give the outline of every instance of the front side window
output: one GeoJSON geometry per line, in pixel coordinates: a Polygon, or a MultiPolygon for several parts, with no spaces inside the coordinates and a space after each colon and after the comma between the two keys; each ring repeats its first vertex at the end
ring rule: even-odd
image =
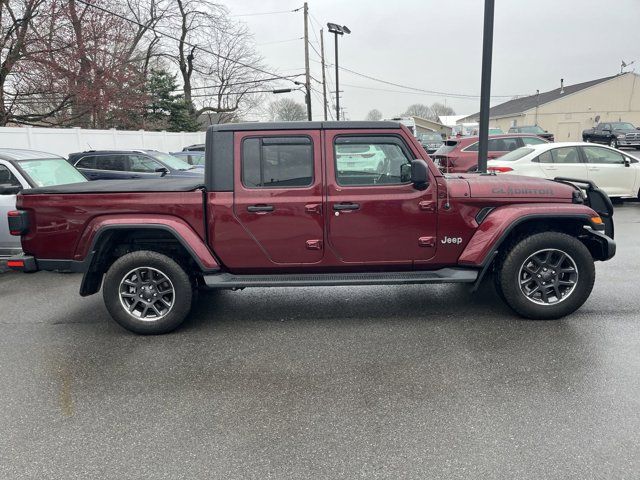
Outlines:
{"type": "Polygon", "coordinates": [[[624,156],[618,152],[604,148],[598,147],[583,147],[583,152],[585,153],[586,159],[588,163],[597,164],[624,164],[624,156]]]}
{"type": "Polygon", "coordinates": [[[22,186],[18,180],[8,168],[4,165],[0,165],[0,185],[5,186],[22,186]]]}
{"type": "Polygon", "coordinates": [[[310,138],[301,136],[293,137],[270,137],[246,138],[242,145],[242,184],[249,188],[258,188],[303,187],[310,186],[313,182],[313,171],[314,165],[313,144],[310,138]]]}
{"type": "Polygon", "coordinates": [[[83,175],[64,159],[47,159],[45,160],[26,160],[18,162],[20,167],[33,182],[37,187],[42,187],[82,182],[88,181],[83,175]]]}
{"type": "Polygon", "coordinates": [[[134,172],[145,173],[154,173],[157,169],[162,168],[162,165],[150,158],[146,156],[142,155],[129,155],[130,171],[134,172]]]}
{"type": "Polygon", "coordinates": [[[398,137],[337,137],[334,144],[336,179],[339,185],[348,186],[393,185],[408,183],[411,179],[406,177],[410,172],[409,167],[411,160],[407,147],[398,137]]]}

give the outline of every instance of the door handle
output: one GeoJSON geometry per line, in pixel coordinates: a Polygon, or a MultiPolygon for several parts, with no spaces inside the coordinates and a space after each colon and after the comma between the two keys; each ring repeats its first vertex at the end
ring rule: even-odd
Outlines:
{"type": "Polygon", "coordinates": [[[321,204],[306,204],[305,207],[305,212],[309,214],[321,214],[321,204]]]}
{"type": "Polygon", "coordinates": [[[333,209],[336,211],[356,210],[360,208],[360,205],[356,203],[337,203],[333,205],[333,209]]]}
{"type": "Polygon", "coordinates": [[[597,171],[600,169],[597,167],[589,167],[588,170],[591,171],[597,171]]]}
{"type": "Polygon", "coordinates": [[[250,212],[258,212],[256,213],[263,212],[270,212],[274,211],[274,207],[271,205],[251,205],[253,206],[248,206],[247,209],[250,212]]]}

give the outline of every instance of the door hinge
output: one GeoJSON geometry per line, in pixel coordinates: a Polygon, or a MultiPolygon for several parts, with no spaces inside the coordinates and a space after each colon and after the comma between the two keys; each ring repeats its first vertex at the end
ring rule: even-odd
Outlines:
{"type": "Polygon", "coordinates": [[[419,237],[418,242],[419,246],[422,247],[434,247],[435,245],[435,237],[419,237]]]}
{"type": "Polygon", "coordinates": [[[435,212],[436,208],[436,206],[435,202],[431,201],[420,201],[419,204],[419,208],[424,211],[431,212],[435,212]]]}
{"type": "Polygon", "coordinates": [[[314,240],[307,240],[306,243],[306,248],[310,250],[321,250],[322,248],[322,240],[316,239],[312,239],[314,240]]]}

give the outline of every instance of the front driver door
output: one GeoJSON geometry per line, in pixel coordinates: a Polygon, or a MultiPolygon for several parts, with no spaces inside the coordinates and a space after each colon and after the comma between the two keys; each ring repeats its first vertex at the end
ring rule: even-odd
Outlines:
{"type": "Polygon", "coordinates": [[[428,260],[435,255],[437,227],[436,198],[437,188],[432,178],[425,190],[418,190],[410,181],[409,165],[412,159],[419,158],[418,154],[402,136],[395,134],[344,133],[344,131],[326,131],[325,143],[327,180],[327,222],[329,247],[342,264],[398,265],[409,266],[415,261],[428,260]]]}
{"type": "Polygon", "coordinates": [[[626,166],[625,161],[625,155],[612,149],[596,146],[581,147],[587,163],[588,177],[591,180],[608,195],[617,197],[626,196],[636,197],[637,192],[633,192],[636,180],[635,169],[626,166]]]}

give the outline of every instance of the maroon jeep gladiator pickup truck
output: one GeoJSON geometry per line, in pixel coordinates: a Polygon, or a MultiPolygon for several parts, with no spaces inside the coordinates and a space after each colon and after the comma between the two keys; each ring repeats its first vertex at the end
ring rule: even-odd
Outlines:
{"type": "Polygon", "coordinates": [[[531,319],[555,319],[576,311],[589,297],[595,278],[594,260],[608,260],[615,254],[611,202],[593,183],[562,178],[555,181],[527,177],[441,173],[407,128],[394,122],[296,122],[231,124],[209,127],[206,140],[206,169],[204,181],[191,179],[135,181],[98,181],[25,190],[17,197],[17,210],[9,213],[10,232],[21,237],[24,255],[10,259],[9,267],[27,272],[42,270],[84,272],[79,294],[87,296],[102,290],[107,310],[120,325],[134,332],[152,334],[171,331],[181,324],[189,313],[196,288],[235,289],[250,287],[466,283],[476,288],[486,273],[493,275],[500,297],[517,313],[531,319]]]}

